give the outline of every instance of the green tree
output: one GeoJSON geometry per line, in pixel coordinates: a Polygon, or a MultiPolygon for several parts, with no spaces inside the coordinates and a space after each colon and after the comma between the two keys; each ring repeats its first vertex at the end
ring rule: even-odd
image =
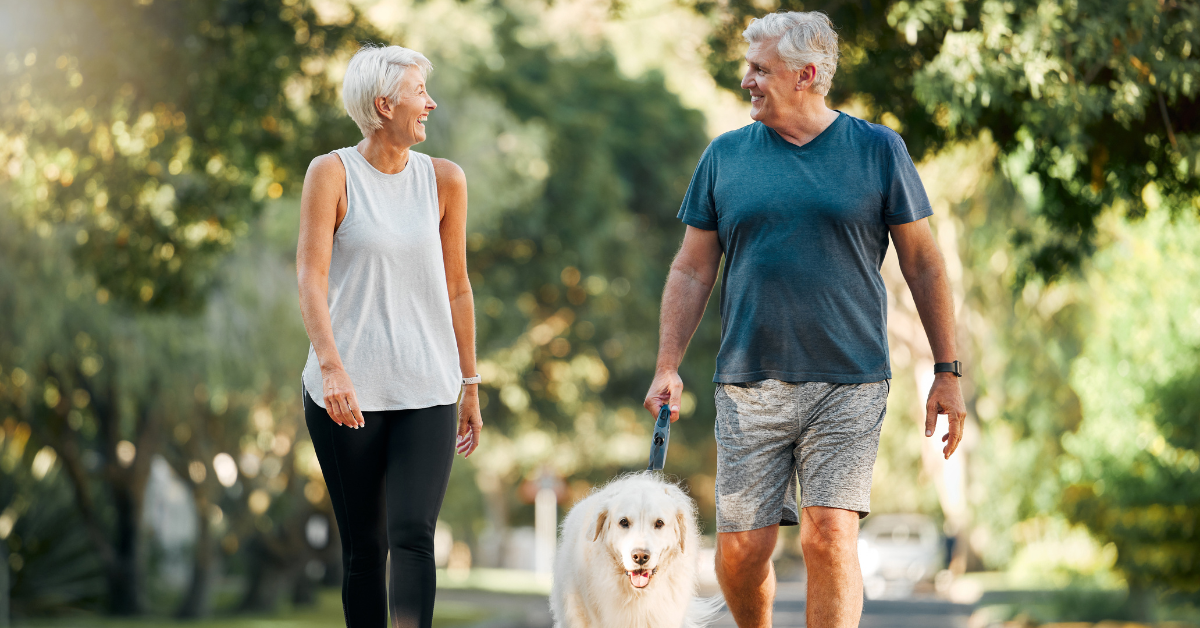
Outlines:
{"type": "MultiPolygon", "coordinates": [[[[482,204],[485,213],[471,224],[469,263],[477,303],[486,428],[484,447],[472,458],[494,530],[531,519],[532,512],[516,508],[516,483],[539,475],[545,466],[585,487],[646,463],[650,420],[639,405],[651,378],[656,351],[658,302],[667,269],[684,227],[673,218],[705,141],[702,115],[684,108],[656,74],[635,80],[622,76],[607,51],[570,58],[549,47],[522,45],[515,34],[523,24],[507,12],[495,31],[502,67],[479,65],[467,72],[472,91],[492,97],[513,117],[499,137],[470,147],[516,170],[508,175],[526,184],[506,184],[484,170],[483,180],[494,183],[472,197],[472,213],[482,204]],[[496,194],[514,195],[497,205],[496,194]]],[[[669,471],[685,476],[705,467],[712,431],[701,419],[678,424],[669,471]]],[[[710,378],[716,328],[710,320],[694,346],[689,382],[701,391],[710,378]]],[[[456,153],[454,139],[441,140],[435,126],[427,150],[465,163],[469,182],[484,168],[476,155],[456,153]]],[[[442,108],[450,108],[467,93],[442,94],[442,108]]],[[[435,70],[435,81],[454,82],[441,70],[435,70]]],[[[462,131],[443,127],[451,136],[462,131]]]]}
{"type": "MultiPolygon", "coordinates": [[[[1194,112],[1200,111],[1200,6],[1193,2],[1146,0],[1116,3],[1099,0],[952,0],[834,0],[809,2],[782,0],[779,10],[823,10],[840,30],[842,57],[829,99],[834,103],[860,102],[871,119],[899,130],[918,159],[952,142],[977,138],[985,129],[998,147],[1005,175],[1023,180],[1022,192],[1035,220],[1016,230],[1010,239],[1019,256],[1019,283],[1035,275],[1052,279],[1076,267],[1095,250],[1097,218],[1109,207],[1134,218],[1162,205],[1177,211],[1200,211],[1200,121],[1194,112]]],[[[764,12],[751,0],[736,0],[726,3],[697,2],[697,8],[720,20],[711,42],[713,74],[724,84],[735,89],[742,50],[741,32],[749,18],[764,12]]]]}
{"type": "Polygon", "coordinates": [[[310,156],[341,145],[354,126],[340,111],[330,59],[351,52],[373,33],[352,10],[338,23],[325,23],[308,3],[252,1],[182,3],[64,1],[5,5],[4,74],[0,82],[0,208],[22,228],[69,250],[74,264],[40,258],[13,262],[16,277],[54,276],[9,302],[0,359],[4,370],[26,374],[5,400],[8,411],[34,428],[56,451],[74,485],[78,510],[107,575],[107,605],[113,613],[132,614],[141,611],[140,511],[150,460],[168,435],[165,387],[171,385],[172,367],[157,368],[153,335],[136,312],[200,312],[222,260],[265,200],[295,189],[310,156]]]}
{"type": "Polygon", "coordinates": [[[1089,297],[1095,307],[1088,318],[1089,337],[1072,371],[1072,383],[1083,400],[1085,420],[1077,431],[1061,439],[1068,455],[1059,464],[1067,488],[1064,499],[1066,514],[1118,549],[1117,567],[1125,574],[1139,604],[1146,604],[1157,588],[1195,594],[1200,591],[1200,538],[1195,527],[1200,517],[1200,441],[1196,438],[1200,404],[1200,311],[1197,307],[1200,269],[1195,253],[1200,247],[1200,222],[1192,217],[1170,221],[1165,211],[1158,211],[1137,224],[1112,229],[1113,243],[1097,256],[1095,270],[1088,273],[1089,297]],[[1153,308],[1130,305],[1153,303],[1153,308]]]}

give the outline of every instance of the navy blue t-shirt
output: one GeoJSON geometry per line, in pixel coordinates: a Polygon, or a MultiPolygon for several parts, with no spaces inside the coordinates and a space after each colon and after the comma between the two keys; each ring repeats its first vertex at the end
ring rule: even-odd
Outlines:
{"type": "Polygon", "coordinates": [[[891,378],[886,329],[886,290],[880,271],[889,242],[889,225],[909,223],[932,215],[932,208],[902,139],[893,130],[842,113],[825,131],[803,146],[792,145],[770,128],[758,122],[717,137],[704,151],[678,215],[685,224],[704,230],[716,230],[725,258],[721,297],[722,336],[714,382],[737,383],[771,379],[793,382],[867,383],[891,378]]]}

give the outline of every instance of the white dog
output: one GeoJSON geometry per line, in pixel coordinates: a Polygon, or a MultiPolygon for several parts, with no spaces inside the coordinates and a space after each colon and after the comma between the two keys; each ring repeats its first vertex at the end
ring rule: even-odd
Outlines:
{"type": "Polygon", "coordinates": [[[620,477],[576,504],[563,522],[561,543],[556,558],[551,603],[556,628],[702,628],[712,620],[723,603],[719,596],[707,600],[695,598],[700,538],[693,501],[677,486],[664,482],[649,471],[620,477]]]}

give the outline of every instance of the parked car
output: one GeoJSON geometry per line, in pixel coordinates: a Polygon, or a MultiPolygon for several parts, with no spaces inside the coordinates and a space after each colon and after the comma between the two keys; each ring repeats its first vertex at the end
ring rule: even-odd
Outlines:
{"type": "Polygon", "coordinates": [[[915,585],[924,580],[932,580],[944,564],[944,544],[937,525],[929,516],[918,514],[883,514],[871,516],[864,520],[859,536],[858,549],[866,596],[870,599],[896,599],[910,597],[915,585]]]}

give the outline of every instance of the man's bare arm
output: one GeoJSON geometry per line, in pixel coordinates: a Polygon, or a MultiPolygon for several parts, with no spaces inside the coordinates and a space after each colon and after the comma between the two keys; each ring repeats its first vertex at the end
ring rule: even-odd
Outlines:
{"type": "MultiPolygon", "coordinates": [[[[935,362],[951,362],[957,359],[956,330],[953,299],[946,276],[945,263],[937,247],[927,218],[907,224],[890,226],[890,231],[895,244],[902,273],[909,287],[928,338],[935,362]]],[[[965,406],[957,376],[951,373],[937,373],[926,406],[925,432],[927,437],[932,436],[938,414],[947,414],[949,421],[949,432],[943,439],[946,444],[942,451],[947,459],[957,448],[962,439],[965,416],[965,406]]]]}
{"type": "Polygon", "coordinates": [[[679,403],[684,386],[677,372],[687,347],[701,320],[716,280],[722,252],[716,231],[708,231],[688,226],[681,248],[671,266],[663,295],[660,317],[660,342],[655,376],[643,405],[656,416],[663,405],[670,403],[672,422],[679,419],[679,403]]]}

